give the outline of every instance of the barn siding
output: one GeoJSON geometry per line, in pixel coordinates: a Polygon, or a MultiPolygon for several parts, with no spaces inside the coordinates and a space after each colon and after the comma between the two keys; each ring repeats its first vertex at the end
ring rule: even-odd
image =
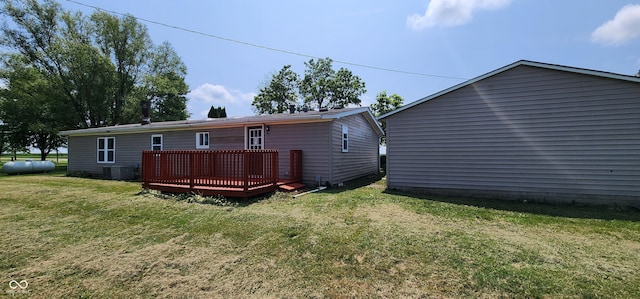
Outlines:
{"type": "Polygon", "coordinates": [[[358,114],[339,119],[334,122],[332,128],[332,141],[331,152],[332,156],[331,163],[332,166],[331,183],[337,184],[360,177],[364,175],[378,173],[379,169],[379,141],[378,136],[373,130],[362,114],[358,114]],[[349,152],[342,152],[342,125],[348,125],[348,142],[349,152]]]}
{"type": "Polygon", "coordinates": [[[388,187],[404,189],[420,189],[465,195],[477,195],[518,199],[533,199],[555,201],[575,200],[600,203],[640,201],[640,84],[624,81],[521,65],[446,94],[390,116],[386,119],[387,125],[388,187]]]}

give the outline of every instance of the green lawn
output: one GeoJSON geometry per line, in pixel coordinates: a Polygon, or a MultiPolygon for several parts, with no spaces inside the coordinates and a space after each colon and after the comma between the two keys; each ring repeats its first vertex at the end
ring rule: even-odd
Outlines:
{"type": "Polygon", "coordinates": [[[616,208],[540,205],[528,203],[423,197],[385,191],[383,179],[310,194],[294,199],[289,195],[279,193],[268,198],[239,202],[182,196],[168,197],[141,191],[138,183],[82,179],[51,175],[25,175],[21,176],[0,176],[0,292],[10,292],[9,281],[27,280],[29,297],[85,298],[176,297],[217,298],[278,297],[383,297],[398,298],[415,297],[530,298],[534,297],[633,298],[640,294],[640,212],[616,208]]]}

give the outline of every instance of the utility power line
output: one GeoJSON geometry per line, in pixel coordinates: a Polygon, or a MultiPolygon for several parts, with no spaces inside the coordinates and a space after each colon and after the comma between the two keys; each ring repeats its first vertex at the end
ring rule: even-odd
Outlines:
{"type": "MultiPolygon", "coordinates": [[[[174,29],[216,39],[238,44],[281,53],[313,59],[320,59],[323,57],[320,57],[308,54],[281,49],[239,40],[186,28],[161,22],[139,17],[134,15],[119,12],[88,4],[73,0],[65,0],[68,2],[117,15],[124,16],[131,16],[140,21],[174,29]]],[[[358,67],[382,71],[428,77],[434,77],[447,79],[464,80],[469,78],[465,78],[431,74],[394,69],[368,65],[346,61],[331,59],[336,63],[358,67]]]]}

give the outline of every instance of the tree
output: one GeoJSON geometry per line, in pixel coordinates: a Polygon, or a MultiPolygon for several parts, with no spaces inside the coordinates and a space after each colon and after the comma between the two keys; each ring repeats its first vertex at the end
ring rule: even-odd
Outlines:
{"type": "Polygon", "coordinates": [[[359,77],[354,75],[349,69],[341,68],[337,72],[332,69],[332,60],[329,58],[315,60],[313,59],[305,63],[306,67],[305,73],[303,78],[299,85],[299,89],[305,104],[320,109],[334,107],[345,107],[351,104],[360,105],[361,101],[359,97],[366,92],[365,84],[359,77]]]}
{"type": "Polygon", "coordinates": [[[10,49],[23,56],[28,64],[45,74],[48,81],[62,93],[61,104],[66,107],[64,117],[75,122],[67,129],[104,126],[139,121],[139,101],[153,99],[155,120],[174,120],[187,118],[185,94],[189,91],[185,81],[186,67],[167,43],[155,48],[151,42],[146,27],[142,25],[131,15],[119,18],[104,12],[96,12],[88,19],[81,14],[64,11],[54,0],[45,0],[41,3],[36,0],[0,0],[0,13],[4,20],[0,28],[3,37],[0,41],[2,49],[10,49]],[[174,67],[170,72],[164,71],[174,67]]]}
{"type": "Polygon", "coordinates": [[[305,63],[306,68],[304,73],[304,77],[300,83],[299,88],[305,104],[310,105],[319,109],[326,108],[328,104],[330,104],[332,97],[331,85],[335,72],[332,68],[332,61],[329,57],[324,59],[319,59],[316,61],[313,59],[305,63]]]}
{"type": "MultiPolygon", "coordinates": [[[[2,45],[8,48],[13,49],[23,56],[26,62],[46,74],[51,81],[57,84],[59,88],[68,97],[64,100],[71,106],[66,117],[73,118],[80,124],[86,125],[85,106],[77,100],[73,83],[67,76],[68,66],[61,60],[73,51],[66,51],[61,38],[62,31],[69,28],[63,28],[64,24],[79,24],[73,16],[67,15],[63,24],[63,14],[60,5],[51,0],[46,1],[41,5],[37,0],[27,0],[17,3],[11,0],[2,0],[3,5],[0,11],[0,15],[6,17],[0,30],[3,34],[2,45]]],[[[76,30],[65,30],[70,33],[76,30]]]]}
{"type": "Polygon", "coordinates": [[[99,11],[91,15],[91,19],[95,29],[95,38],[99,48],[106,56],[110,58],[115,67],[116,90],[113,99],[113,109],[110,119],[110,124],[117,124],[123,122],[122,116],[126,99],[132,92],[140,76],[142,69],[147,61],[148,57],[154,54],[149,51],[152,47],[152,43],[145,26],[139,23],[133,16],[127,15],[120,19],[105,12],[99,11]]]}
{"type": "Polygon", "coordinates": [[[291,65],[286,65],[276,74],[272,75],[271,79],[261,88],[259,94],[255,96],[252,104],[257,114],[266,114],[283,113],[288,110],[289,105],[298,103],[298,93],[297,89],[299,80],[298,74],[291,70],[291,65]]]}
{"type": "Polygon", "coordinates": [[[302,78],[292,70],[290,65],[286,65],[276,74],[272,75],[271,79],[261,87],[258,95],[254,97],[252,104],[256,113],[261,114],[285,113],[292,104],[298,106],[299,94],[305,107],[314,107],[318,109],[334,107],[344,107],[351,104],[360,105],[360,96],[366,92],[365,83],[348,69],[341,68],[336,72],[332,67],[333,61],[329,58],[316,60],[312,59],[305,63],[306,69],[302,78]]]}
{"type": "Polygon", "coordinates": [[[8,78],[7,88],[2,90],[0,94],[0,118],[5,124],[5,130],[9,133],[7,139],[13,151],[23,150],[29,147],[37,147],[40,151],[42,161],[51,152],[64,144],[64,139],[58,135],[58,131],[69,121],[65,118],[56,118],[56,115],[61,115],[61,107],[58,103],[61,96],[60,92],[55,88],[40,71],[23,63],[21,56],[16,55],[9,59],[4,64],[10,66],[2,71],[3,77],[8,78]]]}
{"type": "MultiPolygon", "coordinates": [[[[0,121],[0,156],[5,152],[6,138],[7,129],[2,121],[0,121]]],[[[0,99],[0,106],[2,102],[2,99],[0,99]]]]}
{"type": "Polygon", "coordinates": [[[331,97],[330,102],[337,107],[345,107],[351,104],[360,105],[361,101],[359,97],[366,92],[365,83],[358,77],[352,74],[350,70],[341,67],[335,74],[331,82],[331,97]]]}
{"type": "MultiPolygon", "coordinates": [[[[372,111],[375,116],[380,116],[399,108],[403,105],[403,99],[400,95],[395,94],[388,96],[385,89],[376,95],[376,103],[371,105],[370,107],[372,111]]],[[[386,144],[386,135],[381,138],[381,144],[386,144]]],[[[382,128],[386,134],[386,124],[382,122],[382,128]]]]}
{"type": "Polygon", "coordinates": [[[211,107],[208,113],[208,118],[226,118],[227,116],[225,107],[217,107],[211,106],[211,107]]]}
{"type": "Polygon", "coordinates": [[[151,101],[151,121],[168,121],[183,120],[189,117],[186,107],[187,100],[188,86],[185,81],[187,70],[186,66],[181,59],[168,42],[164,42],[152,52],[148,73],[143,76],[143,84],[142,88],[146,94],[146,100],[151,101]]]}

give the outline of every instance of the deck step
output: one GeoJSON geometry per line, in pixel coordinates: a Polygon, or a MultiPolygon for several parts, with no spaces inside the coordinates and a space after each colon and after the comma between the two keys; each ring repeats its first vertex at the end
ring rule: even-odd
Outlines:
{"type": "Polygon", "coordinates": [[[307,186],[305,184],[299,183],[286,183],[288,184],[283,184],[278,187],[280,190],[285,191],[294,191],[303,189],[307,186]]]}

